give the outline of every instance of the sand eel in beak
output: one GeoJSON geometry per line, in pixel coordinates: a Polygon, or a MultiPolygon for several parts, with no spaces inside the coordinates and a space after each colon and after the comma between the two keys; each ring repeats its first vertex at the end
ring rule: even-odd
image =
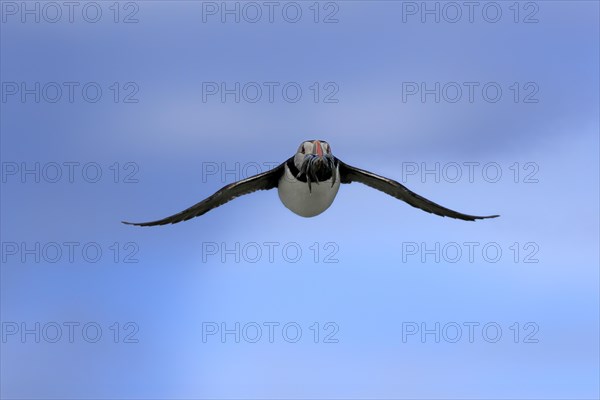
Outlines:
{"type": "Polygon", "coordinates": [[[320,214],[330,207],[338,192],[340,185],[358,182],[383,192],[407,203],[412,206],[436,215],[469,221],[498,217],[498,215],[476,216],[460,213],[441,206],[413,192],[398,182],[346,164],[333,156],[329,144],[321,139],[302,142],[295,155],[274,169],[225,186],[211,196],[179,213],[156,221],[139,223],[122,222],[129,225],[150,226],[172,224],[188,220],[201,215],[230,201],[237,197],[257,191],[277,188],[280,199],[287,208],[296,214],[305,217],[313,217],[320,214]]]}

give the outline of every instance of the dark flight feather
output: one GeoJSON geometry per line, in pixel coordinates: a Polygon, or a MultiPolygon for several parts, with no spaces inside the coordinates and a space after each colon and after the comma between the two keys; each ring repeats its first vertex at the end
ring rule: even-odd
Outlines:
{"type": "Polygon", "coordinates": [[[495,218],[500,215],[482,216],[476,216],[460,213],[449,209],[435,203],[413,192],[398,182],[352,166],[344,163],[338,159],[341,183],[348,184],[352,182],[359,182],[396,198],[404,201],[412,206],[433,214],[440,216],[454,218],[469,221],[473,221],[479,219],[495,218]]]}
{"type": "Polygon", "coordinates": [[[125,224],[140,226],[152,226],[178,223],[199,216],[236,198],[259,190],[269,190],[277,187],[280,178],[284,172],[284,168],[285,162],[276,168],[231,184],[225,186],[211,196],[192,206],[178,213],[160,220],[148,222],[136,223],[121,221],[125,224]]]}

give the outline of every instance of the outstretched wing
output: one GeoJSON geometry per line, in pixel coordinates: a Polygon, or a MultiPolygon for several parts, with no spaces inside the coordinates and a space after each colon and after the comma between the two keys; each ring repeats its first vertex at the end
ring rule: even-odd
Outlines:
{"type": "Polygon", "coordinates": [[[472,221],[479,219],[494,218],[500,215],[482,216],[476,216],[464,214],[451,210],[435,203],[413,192],[398,182],[375,174],[367,171],[356,168],[344,163],[338,159],[341,182],[344,183],[359,182],[406,202],[412,206],[437,215],[445,217],[449,217],[463,220],[472,221]]]}
{"type": "Polygon", "coordinates": [[[150,222],[134,223],[122,221],[125,224],[141,226],[152,226],[169,224],[173,224],[199,216],[234,199],[234,198],[260,190],[268,190],[277,187],[280,176],[284,173],[284,168],[285,162],[277,167],[271,170],[225,186],[211,196],[192,206],[178,213],[160,220],[150,222]]]}

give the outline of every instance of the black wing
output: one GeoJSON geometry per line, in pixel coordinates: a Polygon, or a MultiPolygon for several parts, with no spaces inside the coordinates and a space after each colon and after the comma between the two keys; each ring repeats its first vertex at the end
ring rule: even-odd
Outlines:
{"type": "Polygon", "coordinates": [[[494,218],[500,215],[482,216],[476,216],[464,214],[454,211],[439,205],[413,192],[398,182],[372,173],[367,171],[356,168],[344,163],[338,159],[341,182],[344,183],[359,182],[406,202],[412,206],[437,215],[445,217],[449,217],[463,220],[472,221],[479,219],[494,218]]]}
{"type": "Polygon", "coordinates": [[[271,170],[245,179],[225,186],[211,196],[192,206],[187,209],[176,214],[157,221],[138,223],[134,223],[122,221],[125,224],[141,226],[152,226],[178,223],[202,215],[211,210],[224,204],[237,197],[251,193],[258,190],[268,190],[277,187],[279,179],[284,172],[284,168],[285,162],[277,167],[271,170]]]}

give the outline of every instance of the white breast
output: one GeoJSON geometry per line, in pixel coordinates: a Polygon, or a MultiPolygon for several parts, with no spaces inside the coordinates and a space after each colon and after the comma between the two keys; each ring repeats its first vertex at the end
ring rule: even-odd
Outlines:
{"type": "Polygon", "coordinates": [[[311,191],[309,191],[308,183],[299,181],[290,172],[287,165],[285,165],[285,172],[279,181],[278,188],[278,193],[281,201],[287,208],[296,214],[305,217],[313,217],[320,214],[329,208],[336,196],[340,186],[339,171],[339,167],[337,168],[336,173],[337,178],[332,187],[332,179],[319,183],[311,182],[311,191]]]}

